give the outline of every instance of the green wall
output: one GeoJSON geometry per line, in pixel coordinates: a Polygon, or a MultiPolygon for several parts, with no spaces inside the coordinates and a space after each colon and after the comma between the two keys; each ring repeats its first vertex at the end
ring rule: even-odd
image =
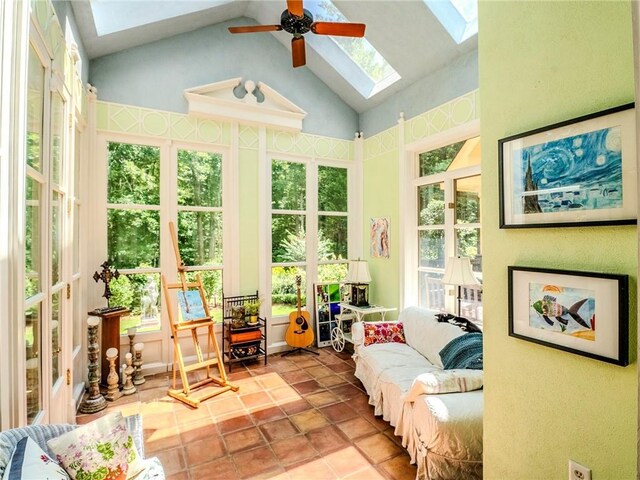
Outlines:
{"type": "MultiPolygon", "coordinates": [[[[239,294],[252,294],[259,288],[259,268],[258,217],[259,213],[258,192],[258,149],[241,149],[239,151],[239,213],[239,243],[237,247],[240,251],[239,266],[240,290],[239,294]]],[[[265,293],[261,292],[262,297],[265,293]]]]}
{"type": "MultiPolygon", "coordinates": [[[[399,249],[399,186],[398,149],[395,144],[392,148],[373,153],[369,156],[365,155],[363,166],[364,186],[363,201],[363,258],[368,260],[372,281],[370,285],[369,297],[370,303],[382,305],[386,307],[398,307],[400,294],[399,285],[399,270],[400,266],[399,249]],[[370,254],[370,219],[379,217],[389,217],[389,258],[372,258],[370,254]]],[[[397,312],[392,312],[385,318],[390,319],[397,318],[397,312]]],[[[397,127],[391,131],[397,138],[397,127]]]]}
{"type": "Polygon", "coordinates": [[[498,201],[497,142],[500,138],[632,101],[634,97],[631,9],[629,2],[479,2],[479,38],[483,197],[485,368],[484,479],[566,479],[569,457],[591,468],[593,479],[636,479],[637,410],[636,325],[637,236],[635,227],[609,227],[499,230],[498,225],[498,201]],[[508,337],[507,304],[507,265],[520,265],[629,274],[630,278],[630,348],[633,364],[624,368],[508,337]]]}

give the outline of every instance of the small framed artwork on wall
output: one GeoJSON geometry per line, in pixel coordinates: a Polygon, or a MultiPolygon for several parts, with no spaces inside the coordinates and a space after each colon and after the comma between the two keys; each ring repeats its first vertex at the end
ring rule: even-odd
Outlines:
{"type": "Polygon", "coordinates": [[[509,335],[518,338],[550,347],[622,366],[628,365],[629,336],[628,313],[629,292],[627,275],[609,274],[509,266],[508,270],[509,292],[509,335]]]}
{"type": "Polygon", "coordinates": [[[370,218],[370,255],[374,258],[389,258],[389,218],[387,217],[370,218]]]}
{"type": "Polygon", "coordinates": [[[635,224],[637,220],[636,136],[633,103],[614,108],[505,138],[498,141],[500,212],[500,228],[544,227],[635,224]]]}

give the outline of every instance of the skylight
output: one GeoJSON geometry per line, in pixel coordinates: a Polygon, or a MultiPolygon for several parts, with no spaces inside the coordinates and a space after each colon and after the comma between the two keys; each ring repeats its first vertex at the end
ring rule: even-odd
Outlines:
{"type": "Polygon", "coordinates": [[[423,0],[424,2],[445,28],[454,41],[459,44],[478,33],[477,0],[423,0]]]}
{"type": "Polygon", "coordinates": [[[186,1],[158,2],[133,1],[128,2],[113,0],[90,0],[91,7],[97,35],[101,36],[156,22],[207,9],[227,3],[231,0],[201,1],[194,2],[186,1]]]}
{"type": "MultiPolygon", "coordinates": [[[[395,70],[375,48],[364,38],[330,36],[330,38],[340,49],[358,68],[366,77],[358,79],[347,67],[341,68],[340,62],[335,62],[335,54],[319,51],[341,74],[355,88],[366,98],[369,98],[392,84],[401,78],[395,70]]],[[[350,20],[345,17],[330,0],[306,0],[304,4],[306,9],[312,13],[315,21],[340,22],[349,22],[350,20]]]]}

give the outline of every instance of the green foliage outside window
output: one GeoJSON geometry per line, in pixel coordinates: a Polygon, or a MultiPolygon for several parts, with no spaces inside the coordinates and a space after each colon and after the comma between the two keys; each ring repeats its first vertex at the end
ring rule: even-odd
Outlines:
{"type": "Polygon", "coordinates": [[[453,161],[466,141],[462,141],[427,152],[421,153],[419,156],[419,166],[420,176],[426,176],[447,171],[453,161]]]}

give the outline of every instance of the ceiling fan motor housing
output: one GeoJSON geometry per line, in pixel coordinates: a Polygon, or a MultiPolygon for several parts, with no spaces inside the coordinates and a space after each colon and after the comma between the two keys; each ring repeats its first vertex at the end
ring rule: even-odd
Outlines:
{"type": "Polygon", "coordinates": [[[281,25],[284,30],[295,35],[302,35],[310,31],[313,20],[312,14],[307,9],[303,9],[304,14],[301,18],[291,14],[288,10],[284,10],[281,15],[281,25]]]}

